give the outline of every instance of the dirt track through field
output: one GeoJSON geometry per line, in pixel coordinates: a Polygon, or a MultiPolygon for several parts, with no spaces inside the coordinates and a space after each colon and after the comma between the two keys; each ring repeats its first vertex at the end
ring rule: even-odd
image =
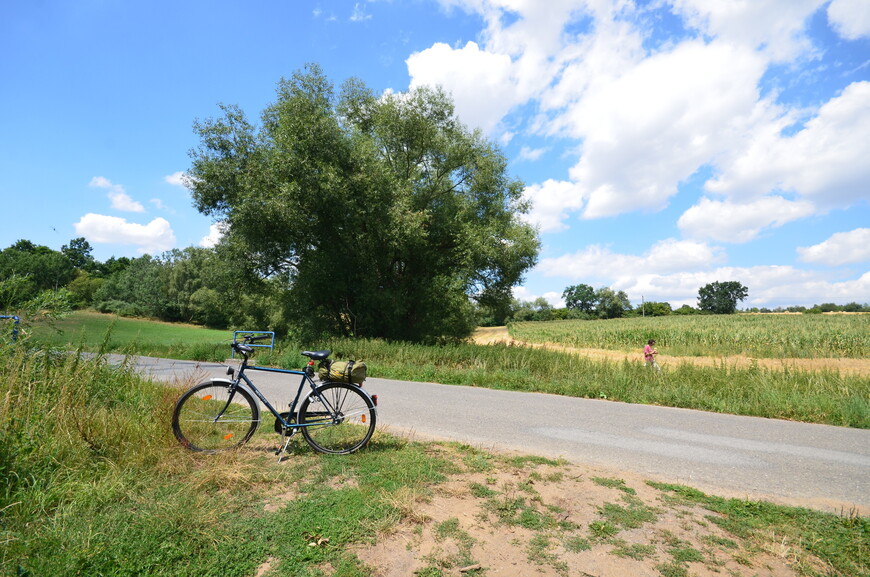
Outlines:
{"type": "MultiPolygon", "coordinates": [[[[808,371],[829,370],[838,371],[842,374],[850,374],[862,376],[870,376],[870,359],[828,358],[805,359],[801,358],[779,359],[752,358],[744,356],[710,357],[681,357],[659,354],[656,361],[663,367],[670,365],[675,366],[686,363],[698,366],[735,366],[739,368],[747,368],[754,365],[766,369],[794,369],[808,371]]],[[[535,343],[517,340],[510,336],[506,327],[481,327],[473,335],[474,342],[478,344],[492,344],[501,343],[549,349],[581,355],[604,360],[619,361],[635,359],[642,363],[642,352],[640,348],[636,354],[612,350],[588,348],[574,348],[554,343],[535,343]]]]}

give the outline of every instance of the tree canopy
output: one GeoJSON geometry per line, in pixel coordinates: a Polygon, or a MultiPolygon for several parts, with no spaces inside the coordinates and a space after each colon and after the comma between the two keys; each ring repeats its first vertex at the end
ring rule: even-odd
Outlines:
{"type": "Polygon", "coordinates": [[[585,284],[579,284],[567,287],[562,294],[565,304],[568,309],[574,309],[589,313],[593,311],[596,303],[596,291],[592,286],[585,284]]]}
{"type": "Polygon", "coordinates": [[[222,106],[224,117],[196,122],[200,145],[192,154],[189,182],[197,209],[225,223],[224,243],[250,261],[250,274],[285,278],[289,289],[286,310],[302,331],[420,341],[469,335],[474,326],[473,301],[495,310],[508,310],[512,288],[536,261],[539,245],[536,230],[519,218],[529,208],[522,198],[522,183],[508,176],[505,156],[478,132],[469,131],[456,118],[451,100],[440,90],[428,88],[377,97],[357,79],[346,82],[338,95],[318,66],[311,65],[278,83],[276,102],[264,110],[260,127],[253,126],[238,107],[222,106]]]}
{"type": "Polygon", "coordinates": [[[627,312],[633,310],[627,295],[624,291],[616,291],[608,287],[602,287],[596,291],[595,295],[596,307],[596,311],[599,317],[610,319],[623,317],[627,312]]]}
{"type": "Polygon", "coordinates": [[[721,282],[717,281],[706,285],[699,289],[698,304],[698,309],[715,314],[734,314],[737,310],[737,303],[748,297],[748,288],[736,281],[721,282]]]}

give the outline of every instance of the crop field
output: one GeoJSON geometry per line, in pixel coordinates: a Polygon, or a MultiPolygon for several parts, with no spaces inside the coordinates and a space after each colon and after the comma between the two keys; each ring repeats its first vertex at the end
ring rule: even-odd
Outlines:
{"type": "Polygon", "coordinates": [[[594,348],[637,352],[650,339],[656,339],[658,350],[674,356],[703,356],[718,357],[740,355],[762,358],[870,358],[870,314],[807,315],[803,314],[738,314],[733,315],[698,315],[616,319],[597,321],[569,320],[565,321],[512,323],[509,327],[510,336],[518,340],[535,343],[549,343],[575,348],[594,348]]]}

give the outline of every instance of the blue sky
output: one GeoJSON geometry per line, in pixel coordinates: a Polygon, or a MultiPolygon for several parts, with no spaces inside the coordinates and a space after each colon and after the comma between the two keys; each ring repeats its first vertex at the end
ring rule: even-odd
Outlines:
{"type": "Polygon", "coordinates": [[[22,238],[57,249],[78,235],[88,239],[98,260],[210,244],[215,224],[195,210],[179,178],[189,165],[188,151],[197,145],[192,122],[219,115],[218,103],[239,104],[253,121],[273,99],[277,82],[310,62],[318,63],[337,86],[353,75],[375,90],[401,92],[422,84],[441,85],[453,95],[460,118],[501,146],[533,207],[528,219],[539,227],[542,245],[539,262],[514,294],[525,301],[542,296],[557,305],[564,287],[580,283],[626,291],[635,305],[643,299],[695,305],[699,288],[710,282],[737,280],[750,289],[742,308],[870,301],[870,3],[866,0],[755,0],[750,2],[699,0],[537,0],[209,1],[15,0],[0,5],[0,190],[5,210],[0,249],[22,238]]]}

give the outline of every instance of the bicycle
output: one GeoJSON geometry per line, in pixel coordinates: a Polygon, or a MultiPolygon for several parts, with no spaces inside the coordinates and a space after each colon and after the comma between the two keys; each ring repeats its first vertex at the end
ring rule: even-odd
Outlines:
{"type": "Polygon", "coordinates": [[[332,351],[302,351],[302,355],[310,359],[304,370],[277,369],[248,364],[253,350],[249,343],[271,337],[247,336],[240,342],[232,342],[232,350],[243,357],[237,375],[234,379],[235,368],[227,367],[228,378],[215,378],[194,386],[181,395],[175,405],[172,417],[173,432],[182,445],[193,451],[212,453],[236,448],[248,442],[259,426],[261,419],[260,407],[254,396],[275,416],[275,431],[281,435],[283,444],[276,452],[280,461],[287,448],[291,437],[300,431],[308,444],[317,452],[331,454],[347,454],[355,452],[367,445],[375,430],[377,398],[354,384],[314,381],[314,363],[328,358],[332,351]],[[246,374],[247,370],[268,371],[302,376],[289,411],[282,412],[274,407],[246,374]],[[306,383],[309,390],[303,397],[306,383]]]}

